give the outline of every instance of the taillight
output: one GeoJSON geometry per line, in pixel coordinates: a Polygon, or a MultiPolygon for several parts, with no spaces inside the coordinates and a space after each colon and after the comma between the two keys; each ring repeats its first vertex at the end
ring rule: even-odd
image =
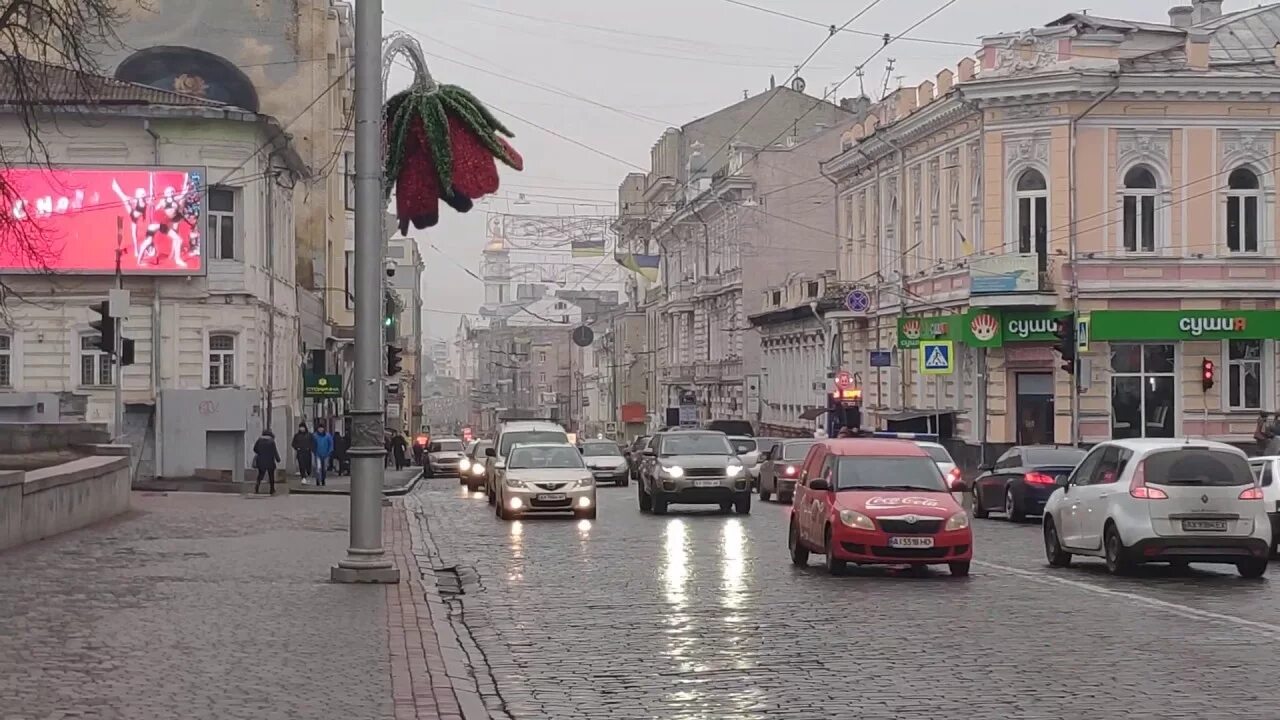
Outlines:
{"type": "Polygon", "coordinates": [[[952,468],[948,473],[948,479],[953,483],[958,483],[962,479],[962,475],[961,471],[957,468],[952,468]]]}
{"type": "Polygon", "coordinates": [[[1151,500],[1168,499],[1168,495],[1162,490],[1158,488],[1147,486],[1145,482],[1145,461],[1141,461],[1136,467],[1130,484],[1129,493],[1131,497],[1151,500]]]}
{"type": "Polygon", "coordinates": [[[786,476],[794,476],[796,473],[796,468],[793,466],[787,466],[784,471],[786,476]]]}
{"type": "Polygon", "coordinates": [[[1036,485],[1056,485],[1057,481],[1053,476],[1037,472],[1032,472],[1024,474],[1024,479],[1026,483],[1036,485]]]}
{"type": "Polygon", "coordinates": [[[1237,499],[1244,500],[1263,500],[1263,492],[1258,486],[1250,486],[1240,493],[1237,499]]]}

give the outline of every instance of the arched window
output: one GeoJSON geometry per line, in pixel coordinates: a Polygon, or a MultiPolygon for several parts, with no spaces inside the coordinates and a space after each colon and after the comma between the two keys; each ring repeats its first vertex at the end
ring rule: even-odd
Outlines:
{"type": "Polygon", "coordinates": [[[1259,248],[1259,238],[1261,186],[1258,175],[1249,168],[1241,167],[1232,171],[1228,178],[1226,231],[1228,250],[1232,252],[1257,252],[1259,248]]]}
{"type": "Polygon", "coordinates": [[[1016,183],[1018,238],[1018,252],[1023,253],[1036,253],[1040,259],[1040,272],[1047,271],[1047,222],[1048,218],[1047,203],[1047,186],[1044,176],[1036,169],[1027,169],[1020,174],[1016,183]]]}
{"type": "Polygon", "coordinates": [[[1124,248],[1130,252],[1154,252],[1156,233],[1155,202],[1157,193],[1157,182],[1154,174],[1146,166],[1138,166],[1129,170],[1124,177],[1123,208],[1124,248]]]}

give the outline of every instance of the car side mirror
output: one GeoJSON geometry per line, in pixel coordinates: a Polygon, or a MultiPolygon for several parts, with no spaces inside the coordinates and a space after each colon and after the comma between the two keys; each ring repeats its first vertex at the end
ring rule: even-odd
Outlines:
{"type": "Polygon", "coordinates": [[[965,488],[965,484],[962,477],[948,477],[948,484],[951,491],[956,492],[962,492],[965,488]]]}
{"type": "Polygon", "coordinates": [[[827,480],[819,478],[812,481],[809,484],[810,489],[818,491],[831,491],[831,485],[827,480]]]}
{"type": "Polygon", "coordinates": [[[485,457],[496,457],[496,450],[493,448],[486,448],[485,453],[485,457]]]}
{"type": "Polygon", "coordinates": [[[647,457],[652,457],[656,454],[654,450],[650,449],[646,449],[642,451],[643,455],[647,457]]]}
{"type": "Polygon", "coordinates": [[[580,454],[584,454],[585,453],[585,449],[582,447],[580,446],[576,449],[578,449],[580,454]]]}

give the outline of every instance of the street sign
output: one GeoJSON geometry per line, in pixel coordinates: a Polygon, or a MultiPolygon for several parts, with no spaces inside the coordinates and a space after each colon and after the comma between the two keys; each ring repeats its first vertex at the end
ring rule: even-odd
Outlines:
{"type": "Polygon", "coordinates": [[[342,375],[321,375],[305,374],[304,379],[304,398],[336,398],[342,396],[342,375]]]}
{"type": "Polygon", "coordinates": [[[400,419],[401,415],[401,407],[399,403],[388,403],[386,406],[386,415],[388,419],[400,419]]]}
{"type": "Polygon", "coordinates": [[[837,388],[842,390],[851,386],[853,382],[852,375],[847,371],[842,370],[837,373],[834,381],[837,388]]]}
{"type": "Polygon", "coordinates": [[[1089,336],[1090,324],[1090,316],[1086,314],[1077,316],[1077,330],[1076,334],[1077,344],[1077,353],[1088,353],[1090,344],[1089,336]]]}
{"type": "Polygon", "coordinates": [[[594,334],[590,327],[583,325],[574,329],[572,333],[572,340],[578,347],[586,347],[592,344],[594,338],[594,334]]]}
{"type": "Polygon", "coordinates": [[[869,363],[871,367],[892,367],[892,352],[883,350],[873,350],[869,352],[869,363]]]}
{"type": "Polygon", "coordinates": [[[845,306],[851,313],[864,314],[870,311],[871,307],[871,301],[868,293],[862,290],[853,290],[845,297],[845,306]]]}
{"type": "Polygon", "coordinates": [[[944,340],[921,340],[919,349],[920,365],[920,372],[924,375],[945,375],[954,373],[954,347],[952,341],[944,340]]]}
{"type": "Polygon", "coordinates": [[[614,422],[607,422],[605,426],[605,434],[611,437],[615,436],[617,432],[617,424],[614,422]]]}

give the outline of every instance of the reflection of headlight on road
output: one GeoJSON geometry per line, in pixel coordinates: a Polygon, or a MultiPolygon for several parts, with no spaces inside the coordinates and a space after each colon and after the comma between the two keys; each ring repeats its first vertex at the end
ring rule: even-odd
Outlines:
{"type": "Polygon", "coordinates": [[[969,516],[966,512],[962,511],[951,516],[947,521],[945,526],[945,530],[952,531],[964,529],[970,526],[969,516]]]}
{"type": "Polygon", "coordinates": [[[743,465],[730,465],[726,467],[726,475],[729,477],[735,477],[741,474],[743,470],[743,465]]]}
{"type": "Polygon", "coordinates": [[[847,526],[854,528],[866,530],[875,530],[875,526],[872,520],[867,516],[854,510],[842,510],[839,514],[841,522],[847,526]]]}
{"type": "Polygon", "coordinates": [[[679,466],[665,466],[661,468],[670,478],[681,478],[685,475],[683,468],[679,466]]]}

